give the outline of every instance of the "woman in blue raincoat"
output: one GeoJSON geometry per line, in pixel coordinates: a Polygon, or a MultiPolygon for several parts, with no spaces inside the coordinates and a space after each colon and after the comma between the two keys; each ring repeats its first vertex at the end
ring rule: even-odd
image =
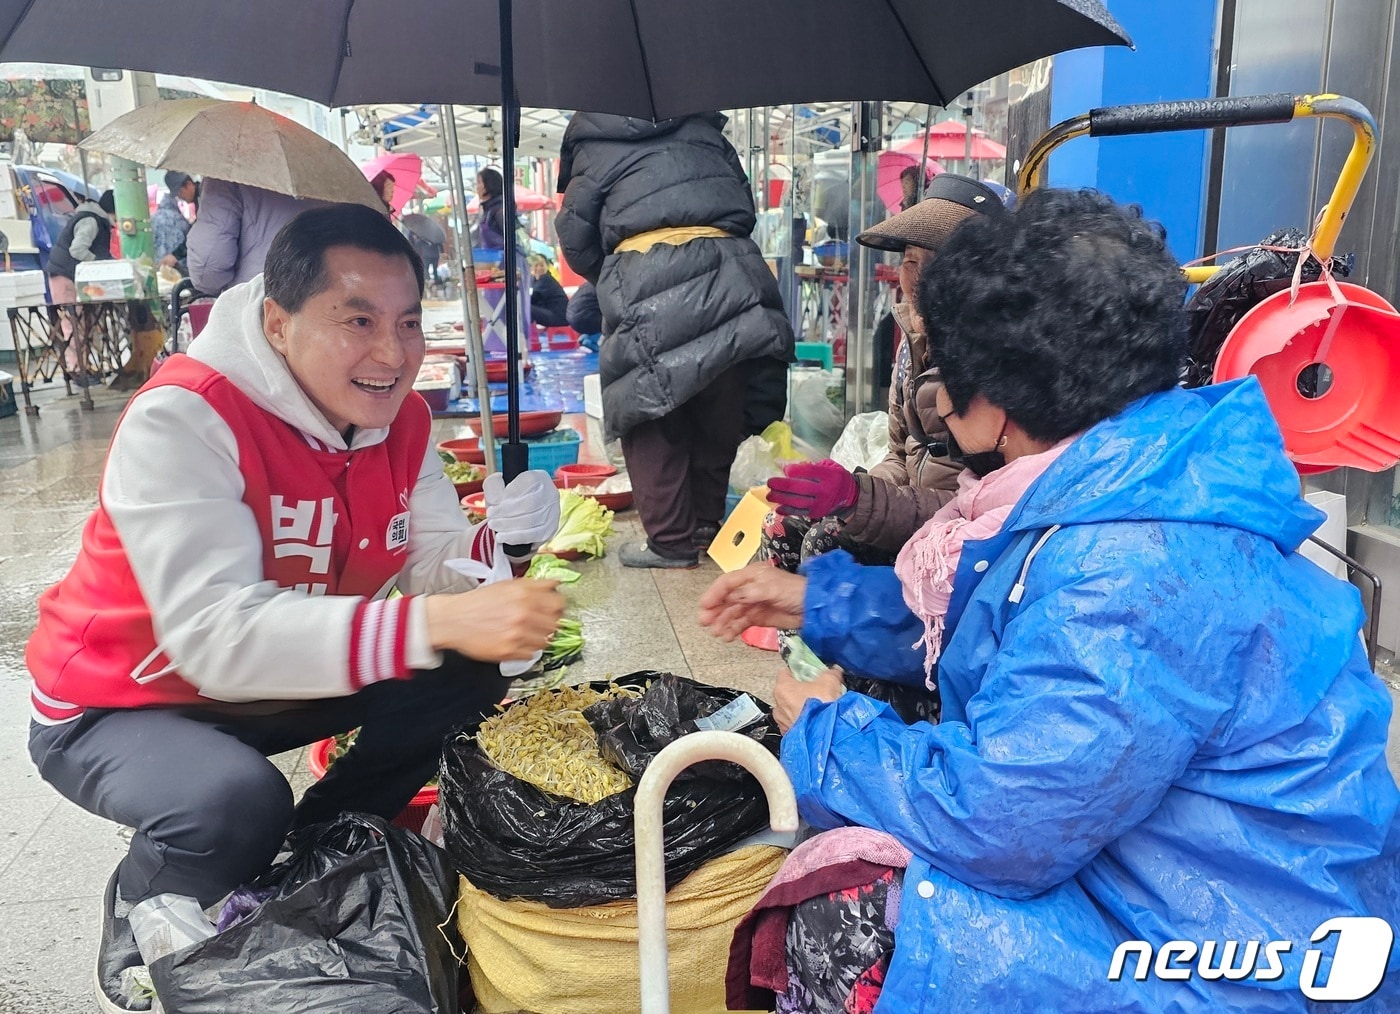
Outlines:
{"type": "MultiPolygon", "coordinates": [[[[1383,982],[1400,896],[1392,823],[1400,798],[1384,758],[1391,699],[1366,662],[1359,594],[1296,553],[1323,515],[1305,503],[1260,388],[1252,379],[1188,392],[1175,386],[1184,351],[1180,277],[1155,227],[1096,193],[1040,190],[1005,220],[977,218],[962,226],[922,280],[920,305],[946,389],[945,422],[965,456],[1001,452],[1009,460],[1075,438],[1018,502],[996,536],[962,546],[937,670],[945,704],[941,724],[904,724],[885,706],[841,688],[837,673],[808,684],[780,677],[775,713],[790,726],[781,751],[805,820],[821,830],[852,824],[887,831],[911,852],[879,1011],[1304,1011],[1325,1000],[1367,999],[1347,1010],[1397,1010],[1396,983],[1383,982]]],[[[755,568],[722,577],[702,600],[702,620],[724,636],[748,622],[801,627],[802,638],[826,661],[922,672],[924,621],[910,613],[892,569],[860,567],[842,552],[812,562],[800,587],[755,568]]]]}

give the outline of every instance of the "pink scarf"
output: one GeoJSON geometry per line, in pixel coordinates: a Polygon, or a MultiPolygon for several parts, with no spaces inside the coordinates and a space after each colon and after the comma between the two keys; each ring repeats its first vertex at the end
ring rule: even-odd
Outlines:
{"type": "Polygon", "coordinates": [[[925,634],[913,647],[925,646],[926,682],[931,690],[936,686],[931,674],[941,654],[945,615],[952,595],[952,583],[964,542],[988,539],[998,533],[1018,500],[1074,440],[1072,436],[1041,453],[1022,456],[980,479],[968,469],[960,473],[958,495],[935,514],[899,552],[894,569],[902,584],[906,605],[925,622],[925,634]]]}

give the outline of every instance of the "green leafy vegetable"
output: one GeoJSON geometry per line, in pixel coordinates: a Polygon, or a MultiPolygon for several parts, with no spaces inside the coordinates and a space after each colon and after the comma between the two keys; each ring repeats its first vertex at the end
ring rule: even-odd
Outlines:
{"type": "Polygon", "coordinates": [[[484,476],[483,470],[477,466],[466,462],[454,461],[444,464],[444,471],[451,482],[456,483],[466,483],[481,480],[484,476]]]}
{"type": "Polygon", "coordinates": [[[567,490],[561,490],[561,514],[559,528],[555,536],[542,548],[542,552],[555,554],[572,551],[592,557],[603,557],[606,551],[606,539],[613,534],[612,520],[613,513],[591,498],[579,496],[567,490]]]}
{"type": "Polygon", "coordinates": [[[560,622],[542,657],[545,668],[549,669],[570,662],[582,653],[584,646],[584,639],[582,635],[582,626],[580,621],[564,618],[560,622]]]}
{"type": "Polygon", "coordinates": [[[563,584],[571,584],[579,580],[583,576],[566,562],[551,554],[544,553],[535,556],[528,569],[525,576],[534,579],[557,580],[563,584]]]}

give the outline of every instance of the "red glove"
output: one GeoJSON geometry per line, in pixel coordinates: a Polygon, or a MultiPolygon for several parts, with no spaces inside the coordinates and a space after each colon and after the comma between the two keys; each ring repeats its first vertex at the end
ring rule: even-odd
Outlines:
{"type": "Polygon", "coordinates": [[[804,516],[815,520],[848,511],[856,502],[859,490],[855,477],[846,469],[834,461],[827,459],[816,463],[798,462],[785,466],[784,477],[774,477],[768,481],[769,501],[776,505],[777,513],[784,516],[804,516]]]}

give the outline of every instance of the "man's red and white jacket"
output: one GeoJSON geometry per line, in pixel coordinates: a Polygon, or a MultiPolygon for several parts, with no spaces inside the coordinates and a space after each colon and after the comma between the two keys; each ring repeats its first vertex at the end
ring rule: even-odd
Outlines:
{"type": "Polygon", "coordinates": [[[486,526],[470,526],[431,446],[430,414],[421,397],[411,393],[390,428],[354,432],[349,446],[299,387],[261,329],[261,276],[222,295],[189,355],[172,357],[132,400],[114,432],[101,483],[98,508],[83,529],[81,550],[70,572],[40,598],[38,626],[26,647],[35,719],[50,724],[73,720],[86,708],[311,699],[348,695],[369,684],[441,664],[428,639],[421,593],[469,590],[475,583],[442,566],[447,559],[473,557],[488,562],[495,548],[486,526]],[[385,598],[396,585],[405,597],[385,598]]]}

